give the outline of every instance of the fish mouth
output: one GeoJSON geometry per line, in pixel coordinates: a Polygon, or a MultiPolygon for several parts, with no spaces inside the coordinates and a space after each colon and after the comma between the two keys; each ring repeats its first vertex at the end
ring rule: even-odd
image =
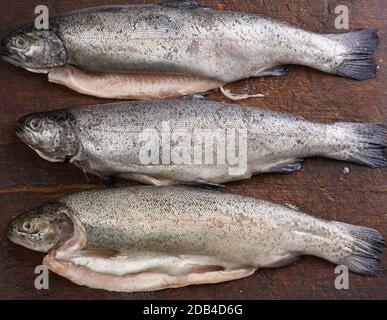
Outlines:
{"type": "Polygon", "coordinates": [[[0,45],[0,58],[6,61],[19,67],[23,67],[22,62],[22,57],[20,57],[17,50],[14,50],[9,48],[2,42],[0,45]],[[18,58],[19,56],[19,60],[18,58]]]}
{"type": "Polygon", "coordinates": [[[21,62],[12,57],[10,53],[8,51],[4,51],[3,47],[1,50],[0,48],[0,59],[1,59],[17,67],[24,68],[24,67],[21,62]]]}
{"type": "Polygon", "coordinates": [[[18,138],[22,140],[24,143],[29,144],[30,144],[27,140],[25,134],[25,130],[23,125],[19,123],[17,123],[15,130],[15,132],[18,138]]]}
{"type": "Polygon", "coordinates": [[[11,58],[9,53],[4,51],[3,50],[1,47],[0,52],[0,59],[1,59],[7,62],[11,63],[16,63],[16,61],[13,61],[12,58],[11,58]],[[10,61],[12,60],[12,62],[10,61]]]}
{"type": "Polygon", "coordinates": [[[11,230],[8,230],[7,234],[7,238],[13,243],[17,245],[19,245],[24,246],[24,242],[10,229],[11,230]]]}
{"type": "Polygon", "coordinates": [[[0,57],[7,56],[9,56],[9,53],[3,45],[1,45],[0,48],[0,57]]]}
{"type": "Polygon", "coordinates": [[[24,128],[21,123],[17,123],[16,127],[15,129],[16,133],[22,133],[24,132],[24,128]]]}
{"type": "Polygon", "coordinates": [[[33,242],[32,242],[26,237],[18,233],[13,228],[12,230],[10,225],[8,232],[7,233],[7,238],[13,243],[17,245],[34,251],[41,252],[43,252],[37,249],[36,249],[33,242]]]}
{"type": "Polygon", "coordinates": [[[22,68],[33,73],[43,74],[47,74],[50,72],[51,68],[46,68],[44,67],[40,68],[30,67],[25,65],[20,61],[14,58],[11,53],[7,51],[4,47],[0,47],[0,60],[2,60],[11,64],[17,67],[22,68]]]}
{"type": "Polygon", "coordinates": [[[15,224],[15,222],[11,222],[8,227],[7,234],[7,238],[13,243],[21,246],[26,247],[26,243],[25,239],[21,238],[22,237],[18,234],[17,227],[15,224]]]}
{"type": "Polygon", "coordinates": [[[15,243],[14,240],[15,237],[13,224],[11,223],[8,227],[7,234],[8,235],[6,235],[9,240],[14,243],[15,243]]]}
{"type": "Polygon", "coordinates": [[[42,74],[47,74],[49,73],[51,69],[49,68],[40,68],[28,67],[24,65],[19,61],[15,59],[8,53],[0,53],[0,59],[13,65],[20,68],[24,69],[33,73],[42,74]]]}
{"type": "Polygon", "coordinates": [[[9,54],[9,52],[5,44],[6,43],[5,41],[1,41],[0,44],[0,56],[8,56],[9,54]]]}
{"type": "Polygon", "coordinates": [[[13,234],[11,230],[8,230],[7,235],[8,240],[17,245],[23,246],[24,248],[24,244],[14,233],[13,234]]]}
{"type": "Polygon", "coordinates": [[[38,144],[35,139],[33,135],[29,134],[30,129],[29,128],[25,128],[22,124],[18,123],[15,129],[15,132],[18,138],[30,148],[36,152],[40,157],[50,162],[64,162],[67,160],[66,157],[56,157],[56,156],[44,153],[44,151],[40,150],[38,144]]]}
{"type": "Polygon", "coordinates": [[[50,162],[64,162],[66,161],[66,157],[56,157],[52,155],[47,154],[40,150],[38,145],[34,138],[34,136],[30,134],[27,133],[29,129],[24,127],[19,123],[18,123],[15,129],[16,134],[18,138],[30,148],[34,151],[42,158],[50,162]]]}
{"type": "Polygon", "coordinates": [[[2,44],[0,46],[0,58],[8,62],[13,63],[17,63],[16,59],[12,58],[11,55],[11,54],[6,47],[2,44]]]}
{"type": "Polygon", "coordinates": [[[16,136],[24,143],[35,151],[36,151],[35,146],[36,143],[33,136],[29,134],[28,133],[28,129],[25,128],[21,123],[17,123],[15,130],[16,136]]]}

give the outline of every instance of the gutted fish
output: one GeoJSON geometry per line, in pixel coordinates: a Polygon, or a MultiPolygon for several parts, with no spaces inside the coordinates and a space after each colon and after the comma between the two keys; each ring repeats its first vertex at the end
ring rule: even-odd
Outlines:
{"type": "Polygon", "coordinates": [[[375,78],[376,66],[372,56],[379,42],[375,29],[371,28],[336,34],[322,34],[304,30],[270,18],[241,12],[222,11],[185,4],[138,5],[91,8],[64,14],[50,19],[50,30],[37,30],[32,26],[25,26],[15,31],[4,41],[1,53],[3,59],[15,65],[37,73],[51,73],[50,79],[82,93],[103,97],[116,98],[128,97],[142,98],[142,86],[149,84],[140,77],[145,73],[153,74],[152,86],[166,86],[167,80],[172,82],[168,97],[175,97],[182,94],[174,85],[182,76],[191,76],[192,85],[186,78],[180,85],[183,94],[207,91],[234,81],[251,77],[286,74],[284,65],[295,64],[308,66],[328,73],[361,80],[375,78]],[[58,71],[54,68],[71,65],[80,70],[69,72],[63,72],[58,80],[58,71]],[[117,88],[110,93],[112,77],[117,88]],[[175,75],[179,79],[171,81],[171,75],[175,75]],[[116,73],[128,75],[114,77],[116,73]],[[133,84],[133,89],[127,89],[133,84]]]}
{"type": "Polygon", "coordinates": [[[46,204],[18,218],[10,224],[8,236],[13,242],[30,249],[49,253],[42,262],[52,271],[78,284],[100,289],[126,292],[156,290],[198,284],[223,282],[249,276],[260,268],[280,267],[291,264],[303,255],[313,255],[343,266],[356,273],[373,276],[381,273],[383,269],[377,256],[383,251],[384,243],[382,236],[373,229],[314,218],[289,207],[275,204],[250,197],[192,188],[176,187],[146,187],[142,186],[77,193],[46,204]]]}
{"type": "MultiPolygon", "coordinates": [[[[55,83],[64,85],[71,89],[83,94],[90,95],[102,98],[141,100],[153,100],[190,95],[197,92],[205,92],[209,90],[219,88],[223,84],[219,81],[194,76],[170,74],[146,73],[142,74],[136,73],[109,73],[99,74],[84,71],[67,66],[53,68],[50,72],[48,76],[49,81],[55,83]]],[[[247,99],[251,95],[246,95],[247,99]]]]}
{"type": "Polygon", "coordinates": [[[273,112],[268,110],[246,107],[203,99],[184,99],[144,102],[127,102],[92,106],[27,115],[18,122],[17,135],[43,158],[49,161],[60,162],[68,160],[86,172],[105,177],[118,176],[154,185],[169,185],[177,183],[197,183],[220,184],[236,180],[247,179],[256,174],[268,172],[291,172],[301,168],[302,158],[319,156],[352,162],[374,168],[384,167],[387,163],[386,143],[387,129],[383,124],[341,122],[329,124],[315,123],[290,114],[273,112]]]}

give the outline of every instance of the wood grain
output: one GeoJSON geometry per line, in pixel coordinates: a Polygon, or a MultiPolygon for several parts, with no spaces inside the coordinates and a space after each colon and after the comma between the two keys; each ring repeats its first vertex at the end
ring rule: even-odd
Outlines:
{"type": "MultiPolygon", "coordinates": [[[[54,274],[50,274],[50,289],[38,291],[34,288],[34,268],[41,263],[43,255],[12,244],[5,237],[7,225],[16,216],[46,201],[74,191],[105,186],[92,176],[88,182],[82,172],[70,165],[49,163],[41,159],[17,139],[13,130],[16,120],[26,113],[106,102],[108,101],[80,95],[56,85],[50,84],[44,76],[33,74],[0,61],[0,284],[0,298],[9,299],[194,299],[387,299],[387,277],[367,278],[350,274],[350,290],[336,290],[334,286],[335,273],[333,264],[311,257],[306,257],[292,266],[280,269],[261,270],[246,279],[215,285],[205,285],[147,293],[125,294],[112,293],[80,287],[54,274]]],[[[297,0],[206,1],[202,0],[200,4],[220,9],[237,10],[272,16],[311,30],[323,32],[334,32],[335,6],[341,3],[349,7],[351,29],[373,26],[379,29],[381,44],[376,56],[379,67],[377,79],[363,82],[336,77],[303,67],[291,67],[289,75],[278,78],[249,79],[229,86],[235,92],[264,93],[265,97],[241,102],[242,104],[291,112],[315,121],[364,121],[387,122],[387,76],[385,69],[387,58],[387,6],[384,0],[331,1],[297,0]]],[[[321,218],[332,219],[377,228],[387,239],[387,170],[373,170],[363,167],[325,159],[307,159],[301,171],[287,175],[271,174],[257,176],[249,181],[229,184],[224,191],[250,195],[281,203],[293,203],[304,211],[321,218]],[[350,169],[349,175],[342,172],[345,166],[350,169]]],[[[47,4],[52,15],[70,10],[113,3],[110,1],[84,0],[33,1],[23,0],[2,0],[0,4],[0,38],[4,38],[10,31],[34,18],[33,8],[39,4],[47,4]]],[[[220,100],[227,100],[215,92],[211,97],[220,100]]],[[[116,4],[131,3],[127,0],[114,0],[116,4]]],[[[119,180],[120,185],[129,185],[134,183],[119,180]]],[[[387,253],[382,259],[387,266],[387,253]]]]}

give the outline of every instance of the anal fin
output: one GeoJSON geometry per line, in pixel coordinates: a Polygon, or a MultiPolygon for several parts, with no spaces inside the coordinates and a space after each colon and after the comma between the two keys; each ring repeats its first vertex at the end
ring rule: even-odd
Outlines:
{"type": "Polygon", "coordinates": [[[102,183],[107,187],[113,187],[114,185],[114,177],[112,176],[105,176],[101,178],[102,183]]]}
{"type": "Polygon", "coordinates": [[[276,76],[282,76],[288,73],[288,66],[286,65],[282,65],[267,69],[257,73],[255,76],[257,77],[276,76]]]}
{"type": "Polygon", "coordinates": [[[295,263],[300,260],[300,257],[298,255],[292,254],[286,254],[286,255],[275,257],[273,257],[273,261],[261,267],[268,268],[279,268],[287,266],[295,263]]]}
{"type": "Polygon", "coordinates": [[[216,182],[212,182],[205,180],[200,179],[196,180],[193,184],[205,185],[206,186],[211,187],[224,188],[225,186],[224,184],[214,183],[216,182]]]}
{"type": "Polygon", "coordinates": [[[294,159],[296,160],[291,160],[288,162],[282,163],[271,168],[270,171],[270,172],[277,173],[288,173],[300,170],[302,166],[303,159],[294,159]]]}

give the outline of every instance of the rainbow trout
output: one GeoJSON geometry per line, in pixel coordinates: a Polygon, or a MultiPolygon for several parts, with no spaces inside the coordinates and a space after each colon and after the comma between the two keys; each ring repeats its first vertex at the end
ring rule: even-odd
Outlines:
{"type": "Polygon", "coordinates": [[[49,161],[62,162],[68,160],[85,171],[103,177],[118,176],[154,185],[169,185],[179,183],[196,183],[219,184],[249,178],[253,175],[266,172],[290,172],[300,169],[303,158],[319,156],[362,164],[373,168],[384,167],[387,163],[386,145],[387,129],[383,124],[357,123],[342,122],[329,124],[314,123],[290,114],[273,112],[268,110],[240,106],[202,99],[183,99],[146,102],[126,102],[92,106],[27,115],[18,122],[17,135],[43,158],[49,161]]]}
{"type": "MultiPolygon", "coordinates": [[[[172,97],[221,87],[225,84],[245,78],[286,74],[284,65],[295,64],[308,66],[332,74],[362,80],[375,77],[376,66],[372,57],[379,41],[375,29],[371,28],[336,34],[324,34],[308,31],[271,18],[241,12],[221,11],[185,3],[178,4],[113,6],[92,8],[68,13],[51,18],[49,30],[37,30],[32,26],[25,26],[15,31],[4,41],[1,55],[4,60],[33,72],[49,74],[50,81],[62,84],[79,92],[109,98],[155,99],[160,86],[169,80],[173,84],[184,76],[193,77],[183,80],[179,91],[172,85],[166,97],[172,97]],[[171,74],[177,76],[178,80],[170,80],[171,74]]],[[[164,90],[160,97],[166,96],[164,90]]]]}
{"type": "Polygon", "coordinates": [[[49,252],[42,263],[54,272],[78,284],[105,290],[129,292],[181,287],[194,284],[215,283],[237,279],[251,275],[259,268],[271,268],[289,265],[303,255],[313,255],[347,267],[351,271],[364,275],[380,275],[383,269],[378,258],[384,247],[383,237],[376,231],[369,228],[314,218],[291,208],[245,196],[185,187],[142,187],[117,188],[77,193],[46,204],[16,219],[9,227],[8,237],[15,243],[36,251],[49,252]]]}

